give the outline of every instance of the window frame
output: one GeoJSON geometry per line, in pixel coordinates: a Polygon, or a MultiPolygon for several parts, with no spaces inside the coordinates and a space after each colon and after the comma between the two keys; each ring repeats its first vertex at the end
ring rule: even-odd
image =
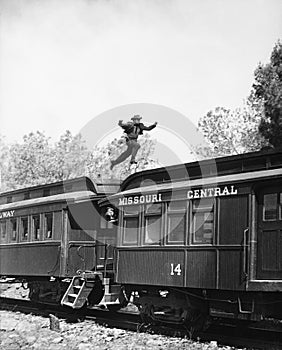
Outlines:
{"type": "Polygon", "coordinates": [[[163,203],[156,202],[154,203],[146,204],[142,206],[143,211],[141,211],[143,218],[142,222],[143,220],[144,225],[141,226],[142,228],[141,246],[160,246],[162,245],[163,237],[162,233],[163,231],[163,218],[164,208],[163,203]],[[146,222],[147,218],[153,218],[155,217],[159,217],[160,223],[159,241],[155,243],[147,243],[146,240],[146,229],[147,225],[146,222]],[[152,212],[148,211],[147,210],[146,206],[150,206],[148,209],[153,205],[160,205],[160,210],[156,212],[152,212]]]}
{"type": "Polygon", "coordinates": [[[279,220],[282,220],[282,192],[281,190],[279,198],[278,202],[279,201],[278,205],[278,209],[279,211],[278,216],[279,220]]]}
{"type": "Polygon", "coordinates": [[[178,199],[168,202],[166,202],[165,205],[166,228],[165,235],[165,240],[164,242],[166,246],[187,246],[189,243],[189,208],[190,204],[188,199],[178,199]],[[184,225],[183,240],[182,242],[178,241],[170,241],[169,239],[170,235],[169,228],[169,223],[170,217],[176,216],[180,215],[184,221],[184,225]],[[172,203],[176,203],[177,202],[182,202],[185,204],[183,209],[169,209],[169,205],[172,203]]]}
{"type": "Polygon", "coordinates": [[[262,202],[263,207],[262,214],[262,221],[266,223],[267,222],[274,222],[281,221],[282,219],[282,193],[281,191],[277,189],[276,191],[272,192],[268,192],[263,194],[262,198],[263,204],[262,202]],[[276,205],[275,209],[276,217],[273,219],[265,219],[266,208],[265,203],[265,199],[264,201],[265,196],[269,196],[267,195],[275,195],[276,197],[276,205]]]}
{"type": "Polygon", "coordinates": [[[103,230],[106,229],[110,229],[114,228],[114,226],[113,222],[108,221],[102,216],[104,215],[100,215],[100,223],[99,228],[103,230]]]}
{"type": "Polygon", "coordinates": [[[49,241],[54,239],[54,212],[46,212],[44,213],[43,214],[43,240],[45,240],[49,241]],[[51,236],[49,237],[47,237],[47,216],[50,215],[51,215],[52,219],[52,223],[51,236]]]}
{"type": "Polygon", "coordinates": [[[36,214],[32,214],[30,218],[31,222],[31,238],[30,240],[35,242],[43,240],[42,239],[42,218],[40,213],[36,214]],[[34,219],[35,217],[39,217],[39,236],[36,240],[35,235],[34,219]]]}
{"type": "Polygon", "coordinates": [[[136,212],[132,213],[125,213],[127,212],[123,209],[127,207],[127,206],[125,206],[121,207],[124,208],[120,210],[120,213],[122,213],[122,218],[121,223],[122,221],[121,232],[121,240],[120,242],[121,246],[126,247],[137,247],[139,246],[140,236],[140,224],[142,219],[140,216],[142,211],[140,210],[141,206],[139,205],[135,205],[133,206],[128,206],[129,207],[134,208],[134,207],[138,208],[136,212]],[[126,231],[126,227],[125,222],[127,218],[136,218],[137,220],[137,234],[136,243],[126,243],[124,238],[125,238],[126,231]]]}
{"type": "Polygon", "coordinates": [[[0,223],[0,232],[1,236],[0,240],[0,244],[6,244],[8,240],[8,233],[7,226],[8,226],[7,224],[8,220],[4,219],[5,220],[1,220],[0,223]],[[2,227],[3,223],[5,226],[5,234],[6,235],[2,236],[3,231],[2,233],[2,227]],[[4,239],[1,238],[3,237],[4,239]]]}
{"type": "Polygon", "coordinates": [[[131,208],[135,205],[122,206],[123,210],[120,210],[119,229],[119,245],[122,247],[157,247],[161,246],[166,247],[174,247],[179,246],[183,247],[187,246],[194,247],[213,246],[217,244],[217,223],[218,217],[217,198],[213,197],[197,199],[181,198],[174,199],[173,201],[163,201],[160,203],[155,203],[161,205],[161,210],[158,212],[145,212],[146,204],[140,204],[135,206],[138,208],[134,213],[126,212],[126,207],[131,208]],[[195,240],[196,236],[195,223],[197,213],[211,213],[213,216],[211,220],[211,226],[212,234],[210,242],[203,242],[203,237],[201,242],[195,240]],[[146,218],[154,217],[155,216],[159,216],[161,221],[160,226],[160,238],[158,243],[145,243],[146,225],[146,218]],[[181,216],[184,223],[184,241],[176,241],[170,240],[169,229],[169,216],[181,216]],[[125,224],[127,218],[137,218],[137,240],[133,243],[126,243],[125,238],[125,224]],[[171,202],[183,202],[183,208],[177,209],[168,209],[171,202]],[[202,200],[203,205],[196,208],[196,202],[201,203],[202,200]]]}
{"type": "Polygon", "coordinates": [[[27,215],[23,215],[25,216],[20,216],[19,221],[20,225],[19,226],[19,241],[25,243],[23,242],[28,242],[30,237],[29,238],[30,229],[29,220],[29,216],[27,215]],[[24,239],[24,235],[23,237],[24,231],[23,220],[26,220],[27,224],[27,232],[26,239],[24,239]]]}
{"type": "Polygon", "coordinates": [[[16,217],[9,219],[8,230],[8,242],[11,243],[16,243],[18,242],[19,232],[18,218],[16,217]],[[17,224],[16,225],[16,229],[14,232],[13,227],[13,223],[17,224]],[[13,239],[13,234],[15,231],[15,239],[13,239]]]}
{"type": "Polygon", "coordinates": [[[139,246],[140,228],[140,220],[139,216],[135,215],[127,215],[123,217],[122,238],[121,236],[121,245],[126,247],[131,246],[135,247],[139,246]],[[137,219],[137,231],[136,244],[134,240],[134,242],[127,242],[125,241],[126,229],[127,229],[125,224],[126,220],[127,219],[137,219]]]}
{"type": "Polygon", "coordinates": [[[189,234],[190,236],[189,241],[189,245],[193,246],[212,246],[216,244],[216,222],[217,218],[216,203],[216,198],[212,197],[208,198],[195,199],[190,200],[189,230],[189,234]],[[201,242],[203,243],[197,242],[195,240],[195,235],[197,231],[195,228],[195,215],[198,213],[212,213],[213,215],[212,226],[212,237],[211,242],[207,243],[208,242],[201,242]],[[208,207],[208,206],[200,208],[195,208],[193,204],[197,201],[201,202],[206,200],[212,202],[212,206],[208,207]],[[210,208],[212,208],[212,210],[206,210],[210,208]]]}

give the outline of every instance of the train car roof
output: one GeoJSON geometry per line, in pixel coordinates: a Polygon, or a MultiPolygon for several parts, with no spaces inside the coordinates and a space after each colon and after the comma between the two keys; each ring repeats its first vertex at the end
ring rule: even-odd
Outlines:
{"type": "Polygon", "coordinates": [[[184,164],[180,164],[137,172],[125,179],[121,186],[121,191],[124,191],[148,185],[148,181],[158,184],[178,181],[199,179],[203,177],[208,178],[206,177],[222,176],[230,174],[240,174],[248,172],[265,170],[278,168],[282,168],[282,149],[277,150],[267,150],[231,156],[202,160],[184,164]]]}
{"type": "Polygon", "coordinates": [[[120,186],[120,180],[115,180],[104,182],[93,182],[90,178],[86,177],[80,177],[78,178],[72,179],[50,183],[42,185],[33,186],[15,190],[6,192],[0,194],[0,205],[39,198],[43,198],[44,201],[46,201],[48,197],[52,197],[56,195],[63,194],[78,192],[89,192],[97,196],[107,195],[115,193],[119,190],[120,186]]]}
{"type": "Polygon", "coordinates": [[[212,177],[202,178],[191,180],[186,180],[173,182],[169,182],[161,184],[150,185],[145,187],[141,187],[129,189],[112,195],[108,198],[102,198],[99,202],[100,205],[107,204],[110,199],[114,201],[120,197],[136,195],[144,195],[148,194],[165,192],[170,191],[185,190],[196,187],[209,186],[220,186],[224,184],[229,184],[247,182],[251,182],[259,180],[262,181],[266,179],[271,179],[273,180],[282,176],[282,168],[277,168],[279,169],[274,169],[258,171],[244,173],[243,176],[241,173],[235,174],[224,175],[219,177],[212,177]]]}
{"type": "Polygon", "coordinates": [[[69,204],[78,203],[90,200],[98,200],[102,197],[96,194],[91,191],[78,191],[76,192],[72,192],[53,195],[46,197],[42,197],[30,199],[23,200],[0,205],[0,211],[7,211],[12,209],[16,209],[41,205],[46,205],[65,202],[69,204]]]}

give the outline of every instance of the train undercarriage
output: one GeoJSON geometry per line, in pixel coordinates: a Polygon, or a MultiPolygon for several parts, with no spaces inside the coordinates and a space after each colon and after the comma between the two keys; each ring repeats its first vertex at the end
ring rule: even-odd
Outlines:
{"type": "Polygon", "coordinates": [[[89,271],[86,273],[81,273],[70,278],[40,277],[36,276],[23,278],[21,277],[9,278],[9,283],[14,282],[21,282],[24,289],[28,289],[28,296],[31,301],[38,303],[45,304],[60,305],[72,308],[77,310],[86,307],[91,307],[99,305],[105,307],[112,307],[117,309],[121,307],[119,303],[120,285],[114,284],[113,281],[113,277],[104,278],[102,273],[96,273],[89,271]]]}
{"type": "Polygon", "coordinates": [[[220,319],[233,323],[237,321],[243,321],[247,324],[263,324],[271,328],[275,327],[282,332],[282,296],[280,292],[267,293],[259,292],[240,292],[215,290],[177,288],[166,288],[142,286],[127,286],[125,288],[126,294],[138,308],[141,316],[144,323],[151,324],[176,324],[183,325],[187,328],[200,331],[205,329],[212,323],[220,319]]]}

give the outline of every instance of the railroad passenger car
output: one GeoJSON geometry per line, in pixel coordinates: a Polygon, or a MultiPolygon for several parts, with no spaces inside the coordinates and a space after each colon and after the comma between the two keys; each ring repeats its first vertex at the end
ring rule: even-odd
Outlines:
{"type": "Polygon", "coordinates": [[[112,223],[107,222],[101,214],[97,201],[109,194],[115,193],[119,187],[119,183],[93,183],[87,176],[75,179],[2,193],[0,199],[0,275],[19,279],[26,282],[30,290],[30,299],[42,302],[59,303],[75,308],[79,308],[83,306],[88,298],[88,304],[98,304],[104,296],[104,302],[112,302],[116,296],[114,289],[110,290],[109,286],[114,277],[114,249],[116,242],[116,226],[112,223]]]}
{"type": "Polygon", "coordinates": [[[120,192],[100,201],[101,206],[112,205],[119,214],[119,222],[117,246],[117,270],[116,281],[122,285],[127,299],[132,295],[144,319],[150,322],[184,323],[194,328],[202,328],[210,316],[255,321],[262,320],[282,322],[282,150],[278,151],[265,151],[214,159],[140,172],[129,176],[122,185],[120,192]]]}

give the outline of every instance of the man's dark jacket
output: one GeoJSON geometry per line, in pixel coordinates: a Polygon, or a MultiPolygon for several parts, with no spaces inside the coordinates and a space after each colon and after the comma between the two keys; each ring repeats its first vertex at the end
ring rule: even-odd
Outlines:
{"type": "Polygon", "coordinates": [[[147,131],[149,131],[155,128],[156,126],[155,124],[148,126],[146,126],[142,123],[137,124],[129,123],[125,123],[119,122],[119,126],[121,126],[124,130],[124,131],[127,135],[129,139],[137,139],[139,135],[142,135],[144,130],[147,131]],[[135,129],[137,128],[137,133],[135,133],[135,129]]]}

